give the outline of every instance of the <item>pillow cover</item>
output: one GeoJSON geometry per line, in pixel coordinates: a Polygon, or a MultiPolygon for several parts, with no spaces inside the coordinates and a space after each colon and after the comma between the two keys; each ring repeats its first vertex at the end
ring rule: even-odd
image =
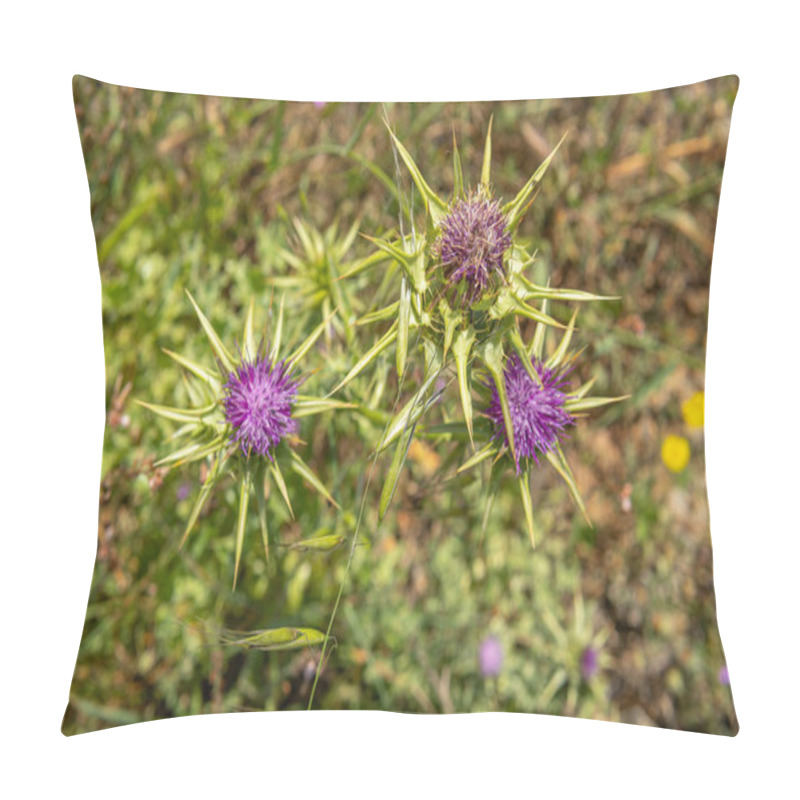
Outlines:
{"type": "Polygon", "coordinates": [[[641,95],[490,103],[299,103],[170,94],[115,86],[76,76],[74,89],[101,274],[108,410],[103,456],[96,563],[84,630],[62,730],[69,735],[137,721],[200,713],[311,708],[374,709],[427,713],[502,710],[566,715],[731,735],[738,729],[716,617],[703,454],[703,379],[710,262],[731,111],[739,80],[733,76],[641,95]]]}

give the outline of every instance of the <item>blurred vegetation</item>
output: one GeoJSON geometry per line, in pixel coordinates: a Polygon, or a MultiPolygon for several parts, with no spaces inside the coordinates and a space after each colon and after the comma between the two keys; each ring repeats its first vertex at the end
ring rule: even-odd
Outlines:
{"type": "MultiPolygon", "coordinates": [[[[320,648],[266,653],[222,645],[215,632],[297,625],[325,630],[347,564],[348,547],[321,554],[285,546],[318,534],[351,535],[366,486],[364,520],[313,706],[426,712],[505,710],[563,714],[725,734],[738,731],[729,688],[718,680],[724,659],[716,623],[701,427],[685,421],[681,406],[702,390],[710,263],[735,77],[643,95],[547,101],[444,104],[301,104],[171,94],[128,89],[75,77],[76,109],[87,166],[102,281],[108,413],[102,470],[97,563],[64,729],[67,734],[186,713],[306,708],[320,648]],[[586,348],[574,379],[595,378],[598,395],[631,394],[631,399],[580,421],[565,447],[595,527],[588,527],[553,469],[537,470],[532,481],[537,519],[544,536],[532,551],[512,470],[496,501],[485,534],[481,534],[485,492],[480,473],[452,481],[464,449],[444,453],[416,440],[389,514],[378,526],[377,500],[389,456],[377,461],[375,481],[368,482],[372,452],[397,389],[391,356],[347,387],[344,396],[375,414],[337,412],[301,421],[302,453],[342,505],[340,512],[287,476],[296,519],[270,498],[272,557],[266,563],[255,520],[250,520],[237,591],[231,592],[236,500],[233,482],[216,492],[183,550],[177,548],[201,477],[196,465],[167,472],[153,467],[174,427],[131,402],[186,403],[179,373],[161,347],[206,363],[209,350],[183,290],[188,287],[227,342],[236,342],[249,300],[255,296],[262,326],[286,291],[288,337],[295,340],[330,312],[329,293],[343,289],[338,316],[321,342],[308,385],[323,396],[369,346],[371,331],[351,324],[385,290],[366,272],[351,281],[330,280],[373,251],[355,229],[378,236],[398,225],[398,184],[410,193],[408,176],[397,170],[382,117],[384,113],[437,191],[452,186],[452,144],[455,131],[467,176],[478,177],[488,119],[493,115],[493,178],[497,196],[509,198],[569,130],[521,231],[539,251],[536,279],[622,299],[583,307],[576,341],[586,348]],[[477,652],[489,635],[500,640],[504,657],[498,676],[482,676],[477,652]],[[678,470],[661,459],[666,437],[679,437],[689,444],[688,465],[678,470]],[[597,672],[580,669],[588,646],[599,653],[597,672]]],[[[450,386],[441,403],[458,405],[457,388],[450,386]]]]}

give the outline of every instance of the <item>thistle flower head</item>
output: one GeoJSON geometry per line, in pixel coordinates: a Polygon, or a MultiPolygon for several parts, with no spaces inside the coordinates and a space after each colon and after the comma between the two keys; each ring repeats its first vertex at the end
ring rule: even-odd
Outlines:
{"type": "Polygon", "coordinates": [[[247,456],[253,453],[273,459],[272,450],[286,435],[297,431],[297,424],[291,414],[300,381],[294,378],[286,361],[273,361],[266,356],[260,355],[252,360],[244,360],[230,374],[223,388],[225,393],[223,403],[226,420],[232,426],[231,442],[239,445],[243,453],[247,456]]]}
{"type": "MultiPolygon", "coordinates": [[[[529,375],[515,352],[507,360],[504,370],[506,390],[514,438],[517,475],[521,472],[521,459],[531,458],[538,463],[538,454],[544,454],[554,450],[564,429],[574,423],[575,419],[564,407],[566,399],[565,389],[567,381],[564,373],[549,369],[536,357],[531,360],[539,379],[539,383],[529,375]]],[[[508,444],[502,407],[496,386],[492,382],[492,397],[486,413],[494,425],[496,438],[508,444]]]]}
{"type": "Polygon", "coordinates": [[[492,201],[483,191],[456,200],[440,224],[440,235],[435,245],[448,285],[463,290],[463,301],[470,305],[478,301],[497,279],[505,277],[504,255],[513,242],[498,201],[492,201]]]}
{"type": "Polygon", "coordinates": [[[494,636],[487,636],[481,643],[479,649],[479,665],[481,674],[485,677],[495,677],[500,673],[503,662],[503,650],[500,641],[494,636]]]}

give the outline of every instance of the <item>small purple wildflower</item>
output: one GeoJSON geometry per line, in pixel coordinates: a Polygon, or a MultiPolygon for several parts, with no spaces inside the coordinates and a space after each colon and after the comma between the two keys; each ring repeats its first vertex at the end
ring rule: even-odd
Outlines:
{"type": "Polygon", "coordinates": [[[176,494],[178,501],[182,501],[188,498],[191,492],[191,485],[187,483],[182,483],[178,488],[176,494]]]}
{"type": "Polygon", "coordinates": [[[252,453],[273,458],[271,451],[286,435],[297,431],[297,422],[291,417],[291,409],[296,397],[300,381],[292,377],[285,361],[273,362],[265,356],[259,356],[254,360],[245,360],[229,377],[224,389],[226,393],[223,401],[226,419],[233,429],[231,439],[232,444],[238,443],[244,455],[248,456],[252,453]]]}
{"type": "Polygon", "coordinates": [[[479,649],[479,661],[480,671],[483,677],[495,677],[500,673],[503,662],[503,649],[498,639],[494,636],[487,636],[481,643],[479,649]]]}
{"type": "Polygon", "coordinates": [[[598,652],[593,646],[588,646],[583,651],[580,662],[580,666],[582,677],[587,681],[594,677],[598,670],[598,652]]]}
{"type": "Polygon", "coordinates": [[[497,201],[492,201],[481,193],[475,193],[464,199],[457,199],[440,225],[440,234],[436,247],[448,284],[462,287],[464,302],[471,305],[478,301],[497,277],[505,278],[504,256],[512,243],[506,220],[497,201]]]}
{"type": "MultiPolygon", "coordinates": [[[[520,459],[531,458],[538,464],[538,455],[553,451],[558,443],[559,437],[566,427],[575,423],[575,419],[564,407],[566,396],[564,392],[567,383],[565,374],[549,369],[534,357],[531,362],[541,381],[541,385],[530,376],[515,352],[508,358],[504,370],[505,382],[514,436],[517,475],[521,472],[520,459]]],[[[496,386],[491,381],[492,399],[485,413],[494,422],[495,438],[508,444],[502,408],[496,386]]]]}
{"type": "Polygon", "coordinates": [[[723,665],[720,669],[718,673],[718,680],[721,685],[726,686],[730,686],[730,681],[728,669],[726,665],[723,665]]]}

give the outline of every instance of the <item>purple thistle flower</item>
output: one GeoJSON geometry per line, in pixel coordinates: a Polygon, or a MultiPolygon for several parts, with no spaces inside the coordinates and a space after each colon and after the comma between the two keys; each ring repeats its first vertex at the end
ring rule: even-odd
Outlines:
{"type": "Polygon", "coordinates": [[[464,199],[457,199],[440,225],[440,235],[435,246],[449,286],[459,286],[464,289],[463,301],[471,305],[478,301],[497,277],[505,278],[504,255],[513,242],[498,202],[491,200],[481,193],[475,193],[464,199]]]}
{"type": "MultiPolygon", "coordinates": [[[[558,443],[560,436],[566,427],[575,423],[575,418],[563,408],[567,397],[564,392],[567,383],[565,374],[549,369],[534,357],[531,362],[541,381],[541,385],[530,376],[520,361],[515,352],[508,358],[504,370],[506,389],[514,437],[517,475],[521,472],[521,459],[532,458],[538,465],[538,455],[553,451],[558,443]]],[[[492,399],[486,411],[487,416],[492,420],[495,430],[494,437],[508,444],[502,408],[496,386],[492,381],[489,385],[492,390],[492,399]]]]}
{"type": "Polygon", "coordinates": [[[584,680],[590,680],[598,672],[598,651],[593,647],[588,645],[584,650],[581,656],[580,665],[581,673],[584,680]]]}
{"type": "Polygon", "coordinates": [[[297,422],[291,417],[291,407],[295,401],[300,381],[292,377],[285,361],[273,362],[265,356],[259,356],[254,360],[244,360],[230,376],[223,388],[226,393],[223,401],[226,419],[232,427],[231,444],[238,443],[244,455],[248,456],[252,453],[273,458],[271,451],[286,435],[297,431],[297,422]]]}
{"type": "Polygon", "coordinates": [[[498,639],[494,636],[488,636],[481,642],[478,653],[480,670],[483,677],[495,677],[500,673],[503,662],[503,649],[498,639]]]}

